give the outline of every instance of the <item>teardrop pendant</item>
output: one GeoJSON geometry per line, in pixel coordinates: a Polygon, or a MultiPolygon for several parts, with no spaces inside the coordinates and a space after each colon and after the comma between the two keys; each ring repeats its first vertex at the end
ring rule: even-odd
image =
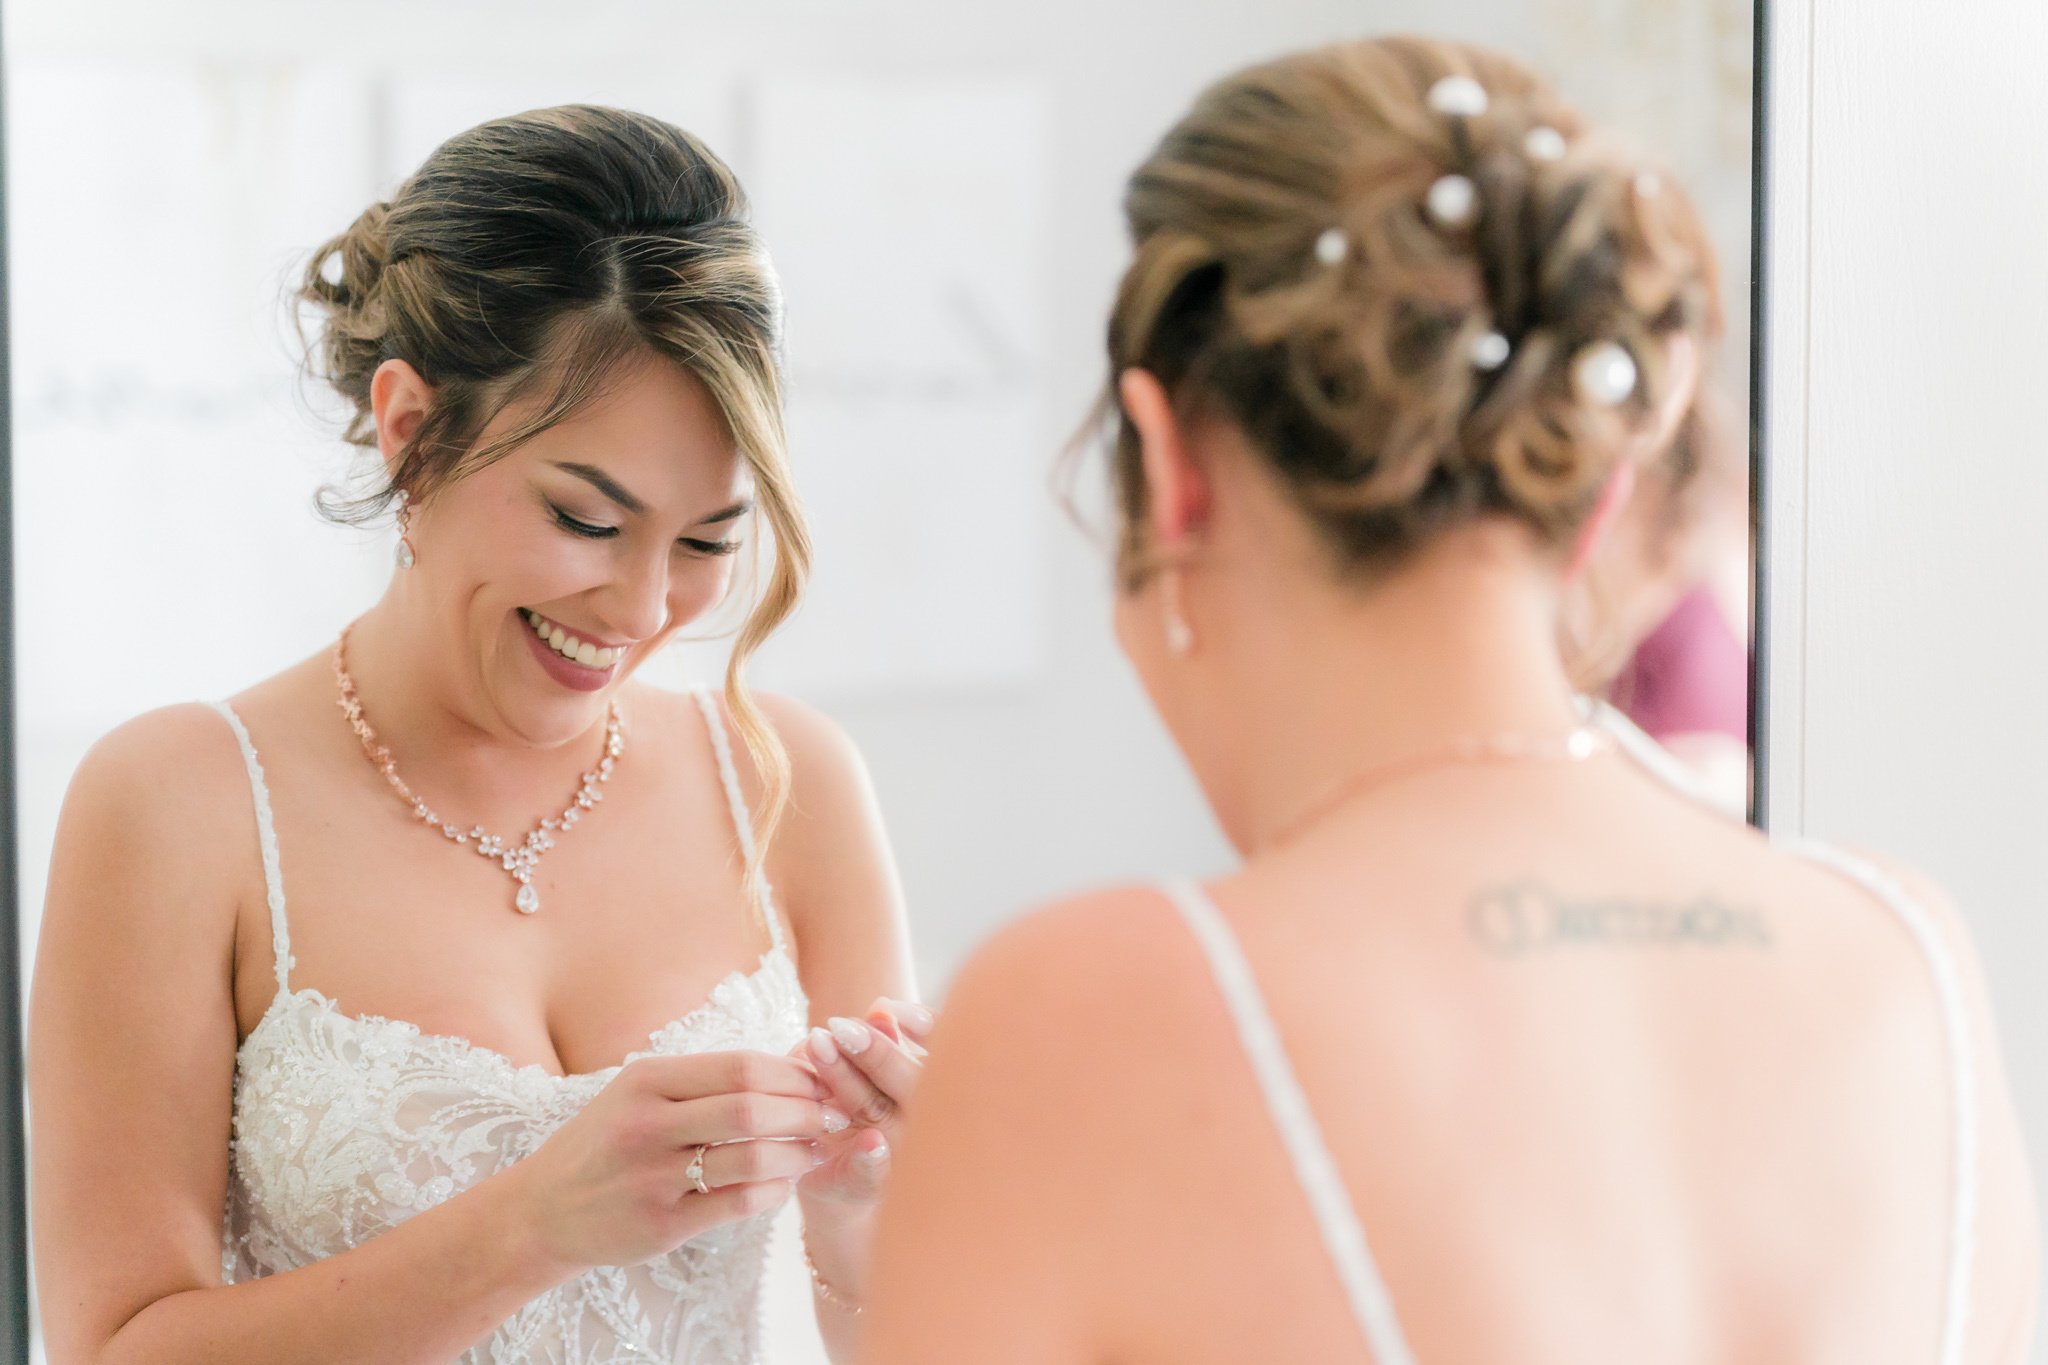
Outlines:
{"type": "Polygon", "coordinates": [[[521,913],[530,915],[536,913],[540,907],[539,895],[531,883],[522,883],[515,899],[515,907],[521,913]]]}

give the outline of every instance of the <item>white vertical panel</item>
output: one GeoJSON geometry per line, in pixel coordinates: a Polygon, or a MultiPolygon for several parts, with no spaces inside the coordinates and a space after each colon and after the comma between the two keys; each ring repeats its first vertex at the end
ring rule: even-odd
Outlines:
{"type": "MultiPolygon", "coordinates": [[[[2036,1164],[2048,1154],[2048,1000],[2036,985],[2048,955],[2040,850],[2048,807],[2048,453],[2048,251],[2048,88],[2038,76],[2048,45],[2048,9],[2034,0],[1993,0],[1934,13],[1910,0],[1866,0],[1856,5],[1779,2],[1778,33],[1811,23],[1807,99],[1777,103],[1772,137],[1780,218],[1773,233],[1774,480],[1772,557],[1773,767],[1788,763],[1782,796],[1813,835],[1891,850],[1945,882],[1970,918],[1986,962],[2036,1164]],[[1789,225],[1801,202],[1790,168],[1805,163],[1804,240],[1789,225]]],[[[1789,47],[1779,48],[1778,73],[1794,86],[1789,47]]]]}

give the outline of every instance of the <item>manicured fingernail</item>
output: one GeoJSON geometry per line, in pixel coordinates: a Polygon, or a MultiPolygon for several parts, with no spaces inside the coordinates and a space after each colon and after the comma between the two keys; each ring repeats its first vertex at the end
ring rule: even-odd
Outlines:
{"type": "Polygon", "coordinates": [[[846,1114],[829,1105],[821,1106],[825,1131],[829,1134],[835,1134],[843,1131],[850,1126],[850,1120],[846,1114]]]}
{"type": "Polygon", "coordinates": [[[817,1144],[811,1144],[811,1162],[813,1169],[823,1164],[830,1158],[822,1146],[817,1144]]]}
{"type": "Polygon", "coordinates": [[[839,1052],[832,1036],[825,1028],[812,1028],[809,1036],[812,1053],[820,1063],[829,1064],[839,1061],[839,1052]]]}
{"type": "Polygon", "coordinates": [[[854,1020],[842,1017],[833,1017],[828,1021],[831,1035],[846,1053],[856,1055],[864,1051],[871,1043],[871,1033],[866,1025],[854,1020]]]}
{"type": "Polygon", "coordinates": [[[904,1025],[916,1033],[928,1035],[934,1027],[935,1019],[932,1011],[926,1006],[912,1002],[892,1002],[899,1018],[904,1025]]]}
{"type": "Polygon", "coordinates": [[[888,1158],[890,1149],[886,1143],[882,1143],[870,1150],[864,1150],[856,1153],[856,1159],[864,1165],[871,1167],[880,1165],[888,1158]]]}

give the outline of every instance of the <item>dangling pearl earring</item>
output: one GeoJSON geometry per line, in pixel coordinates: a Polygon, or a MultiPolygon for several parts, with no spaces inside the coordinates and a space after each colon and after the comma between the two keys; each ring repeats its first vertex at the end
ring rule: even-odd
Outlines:
{"type": "Polygon", "coordinates": [[[1175,567],[1163,570],[1162,591],[1164,602],[1166,644],[1169,651],[1175,657],[1184,658],[1192,653],[1194,646],[1194,634],[1183,612],[1181,601],[1181,578],[1179,569],[1175,567]]]}
{"type": "Polygon", "coordinates": [[[397,493],[398,503],[397,521],[399,536],[395,551],[395,562],[400,570],[408,570],[415,565],[415,553],[409,539],[409,532],[411,512],[408,504],[409,496],[406,490],[402,489],[397,493]]]}

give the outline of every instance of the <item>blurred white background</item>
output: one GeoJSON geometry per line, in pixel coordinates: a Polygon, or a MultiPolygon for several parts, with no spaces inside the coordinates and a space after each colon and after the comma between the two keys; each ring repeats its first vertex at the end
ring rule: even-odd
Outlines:
{"type": "MultiPolygon", "coordinates": [[[[1724,375],[1738,390],[1746,373],[1751,49],[1749,0],[1385,0],[1369,7],[1323,0],[1043,0],[1031,6],[769,0],[742,8],[652,0],[230,3],[221,0],[17,0],[4,12],[14,376],[24,961],[31,960],[57,801],[84,747],[121,719],[158,704],[223,695],[327,645],[388,572],[388,539],[325,526],[310,497],[350,467],[317,393],[302,396],[281,295],[309,249],[392,189],[441,138],[491,116],[568,100],[630,105],[684,124],[728,158],[749,187],[788,295],[795,468],[817,525],[816,591],[763,658],[756,681],[810,699],[841,720],[867,755],[902,866],[924,988],[935,995],[970,948],[1010,914],[1076,885],[1216,868],[1229,855],[1112,647],[1106,555],[1066,520],[1049,491],[1056,459],[1099,385],[1100,330],[1122,258],[1120,182],[1204,82],[1257,57],[1336,38],[1412,28],[1480,40],[1536,60],[1587,110],[1677,172],[1701,202],[1723,251],[1733,335],[1724,375]]],[[[804,1324],[809,1297],[786,1257],[768,1305],[779,1361],[821,1360],[804,1324]]],[[[683,656],[674,671],[707,674],[715,659],[683,656]]]]}

